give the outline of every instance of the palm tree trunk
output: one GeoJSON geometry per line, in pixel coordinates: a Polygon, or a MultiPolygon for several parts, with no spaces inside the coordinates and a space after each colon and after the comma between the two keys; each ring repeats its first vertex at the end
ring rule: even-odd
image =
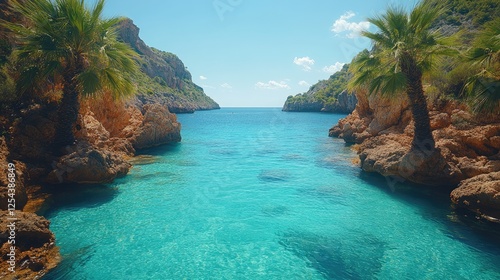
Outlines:
{"type": "Polygon", "coordinates": [[[58,111],[58,120],[56,127],[54,142],[54,148],[57,150],[74,144],[75,140],[73,132],[73,127],[77,121],[80,105],[79,100],[79,96],[76,83],[74,79],[78,71],[74,69],[65,71],[63,94],[58,111]]]}
{"type": "Polygon", "coordinates": [[[411,147],[411,151],[432,152],[435,148],[435,144],[430,125],[430,120],[426,98],[424,94],[422,83],[422,73],[418,67],[414,59],[413,59],[408,56],[404,56],[401,63],[402,71],[408,79],[406,93],[408,97],[414,122],[414,136],[411,147]]]}
{"type": "Polygon", "coordinates": [[[72,145],[75,141],[73,133],[73,126],[76,122],[78,117],[79,106],[78,93],[75,89],[71,90],[71,89],[66,90],[66,85],[64,90],[63,95],[60,106],[58,112],[58,121],[56,127],[56,133],[54,141],[54,146],[56,149],[64,147],[68,145],[72,145]]]}

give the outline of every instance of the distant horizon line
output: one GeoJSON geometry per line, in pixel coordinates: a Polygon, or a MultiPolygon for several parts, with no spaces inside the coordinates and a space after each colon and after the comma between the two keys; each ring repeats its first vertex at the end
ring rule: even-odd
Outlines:
{"type": "Polygon", "coordinates": [[[220,106],[221,110],[223,108],[282,108],[282,106],[220,106]]]}

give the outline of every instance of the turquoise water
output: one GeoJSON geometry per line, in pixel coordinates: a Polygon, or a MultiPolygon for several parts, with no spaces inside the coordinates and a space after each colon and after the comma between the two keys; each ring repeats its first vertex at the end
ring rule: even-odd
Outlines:
{"type": "Polygon", "coordinates": [[[106,186],[81,187],[55,196],[55,208],[47,215],[65,261],[45,279],[500,279],[500,247],[494,232],[474,230],[454,215],[445,196],[416,192],[403,186],[393,192],[381,178],[364,174],[351,163],[356,154],[340,140],[327,137],[327,129],[343,115],[311,113],[286,113],[276,109],[223,109],[180,116],[183,138],[180,144],[148,150],[143,157],[146,163],[136,165],[128,176],[106,186]]]}

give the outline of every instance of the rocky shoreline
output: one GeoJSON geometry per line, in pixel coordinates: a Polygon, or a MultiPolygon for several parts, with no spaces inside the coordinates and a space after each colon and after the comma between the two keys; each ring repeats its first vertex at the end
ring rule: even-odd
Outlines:
{"type": "Polygon", "coordinates": [[[329,136],[343,138],[346,143],[354,144],[359,156],[359,164],[364,171],[378,173],[386,177],[391,186],[406,181],[438,188],[454,188],[451,194],[451,201],[455,207],[465,209],[489,221],[500,222],[500,117],[494,116],[479,119],[469,112],[466,106],[451,100],[434,100],[429,106],[431,125],[437,149],[430,154],[409,153],[413,134],[413,123],[408,103],[404,98],[390,100],[368,95],[364,92],[356,92],[358,103],[353,112],[330,129],[329,136]]]}
{"type": "Polygon", "coordinates": [[[58,264],[60,257],[53,233],[49,230],[50,222],[41,215],[50,205],[50,186],[57,185],[88,183],[94,184],[111,182],[118,177],[125,176],[132,166],[130,162],[138,150],[170,143],[180,142],[181,138],[180,132],[181,126],[174,114],[169,112],[167,107],[157,104],[144,104],[132,100],[127,102],[117,102],[110,96],[106,95],[99,99],[83,101],[80,112],[80,116],[74,130],[76,144],[67,148],[63,156],[59,157],[53,156],[49,147],[48,139],[52,139],[54,133],[55,115],[54,104],[34,105],[10,119],[2,118],[2,124],[10,134],[0,137],[0,163],[5,170],[0,175],[0,215],[2,219],[2,226],[0,231],[1,253],[3,257],[0,267],[0,279],[38,279],[58,264]],[[12,254],[8,239],[11,235],[7,222],[9,217],[15,217],[15,274],[10,273],[8,260],[12,254]],[[15,210],[9,209],[8,200],[8,176],[7,168],[10,162],[15,168],[15,210]]]}

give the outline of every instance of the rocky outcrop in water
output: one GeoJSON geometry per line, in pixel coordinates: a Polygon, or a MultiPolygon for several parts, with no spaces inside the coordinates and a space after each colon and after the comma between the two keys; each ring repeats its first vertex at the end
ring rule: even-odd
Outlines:
{"type": "Polygon", "coordinates": [[[451,196],[452,201],[457,207],[471,210],[482,217],[495,222],[500,222],[500,172],[493,172],[486,174],[482,174],[463,181],[460,184],[456,189],[452,191],[451,196]]]}
{"type": "Polygon", "coordinates": [[[144,105],[143,110],[145,111],[143,120],[140,126],[139,126],[131,140],[132,145],[137,149],[142,149],[161,145],[174,142],[178,142],[181,140],[180,131],[181,126],[180,126],[175,115],[170,113],[167,108],[157,104],[149,104],[144,105]]]}
{"type": "Polygon", "coordinates": [[[122,157],[106,150],[101,150],[94,147],[85,140],[81,140],[75,145],[67,148],[67,154],[61,157],[54,162],[54,167],[47,177],[47,182],[52,184],[63,183],[88,183],[92,184],[101,183],[108,183],[119,177],[123,176],[128,173],[131,165],[122,157]]]}
{"type": "MultiPolygon", "coordinates": [[[[470,186],[477,186],[487,179],[500,170],[500,122],[497,116],[480,120],[469,113],[464,105],[453,101],[436,101],[430,107],[431,126],[436,143],[437,150],[429,155],[409,154],[411,141],[413,136],[413,123],[408,105],[405,100],[387,100],[377,97],[368,96],[363,92],[357,92],[358,102],[356,109],[330,129],[330,136],[343,138],[347,143],[358,144],[357,148],[362,169],[368,172],[375,172],[386,176],[393,183],[408,181],[426,185],[455,187],[460,184],[458,188],[453,192],[452,197],[457,206],[467,208],[477,213],[492,213],[493,217],[500,218],[497,211],[492,208],[494,204],[489,202],[498,201],[498,192],[491,191],[499,187],[478,188],[470,186]],[[473,196],[482,197],[480,204],[470,202],[473,196]]],[[[490,185],[497,186],[498,182],[494,181],[490,185]]]]}

